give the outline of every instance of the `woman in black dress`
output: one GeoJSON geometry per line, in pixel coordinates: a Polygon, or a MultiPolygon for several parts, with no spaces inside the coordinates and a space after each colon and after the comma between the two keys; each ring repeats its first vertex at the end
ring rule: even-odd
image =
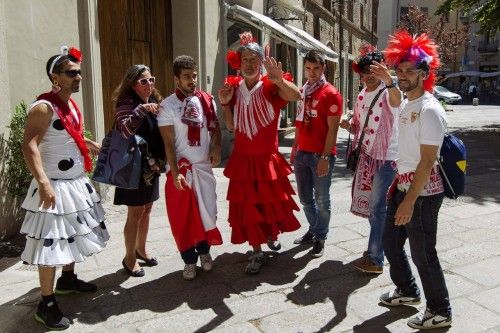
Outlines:
{"type": "Polygon", "coordinates": [[[136,277],[144,276],[144,270],[139,266],[137,259],[144,261],[147,266],[154,266],[158,264],[157,260],[146,252],[146,244],[150,214],[153,203],[159,198],[159,175],[165,165],[165,156],[162,138],[158,129],[156,117],[162,97],[154,87],[155,79],[151,74],[150,69],[144,65],[132,65],[113,94],[113,99],[116,108],[115,121],[116,127],[125,138],[134,135],[141,136],[147,143],[147,148],[141,150],[143,154],[143,174],[138,189],[131,189],[115,188],[114,205],[128,205],[127,220],[124,229],[124,233],[126,252],[122,265],[129,275],[136,277]]]}

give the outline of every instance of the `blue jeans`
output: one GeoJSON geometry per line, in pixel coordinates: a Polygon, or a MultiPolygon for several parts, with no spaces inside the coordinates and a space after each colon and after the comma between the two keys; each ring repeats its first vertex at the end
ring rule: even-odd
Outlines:
{"type": "Polygon", "coordinates": [[[387,217],[383,238],[384,250],[390,265],[390,272],[391,278],[400,292],[406,296],[419,296],[420,292],[413,276],[404,248],[407,237],[409,240],[412,259],[418,270],[427,302],[427,308],[436,313],[445,316],[451,314],[451,309],[448,292],[440,263],[435,249],[438,217],[438,213],[444,197],[442,193],[430,196],[419,196],[415,202],[413,215],[409,223],[403,226],[394,226],[394,217],[399,204],[403,201],[405,193],[397,190],[388,202],[387,217]]]}
{"type": "Polygon", "coordinates": [[[382,240],[386,217],[387,207],[387,193],[388,189],[394,180],[396,172],[392,161],[385,161],[383,165],[377,170],[373,177],[371,197],[369,205],[370,209],[370,214],[368,219],[371,227],[368,245],[368,256],[372,262],[379,266],[382,266],[384,262],[384,254],[382,240]]]}
{"type": "Polygon", "coordinates": [[[331,184],[334,164],[335,164],[335,156],[330,156],[328,174],[320,178],[317,174],[317,165],[320,159],[320,155],[316,153],[305,152],[298,150],[294,160],[294,171],[296,178],[298,194],[300,201],[303,206],[304,212],[309,224],[309,230],[317,240],[325,240],[327,237],[331,213],[330,193],[329,192],[331,184]]]}

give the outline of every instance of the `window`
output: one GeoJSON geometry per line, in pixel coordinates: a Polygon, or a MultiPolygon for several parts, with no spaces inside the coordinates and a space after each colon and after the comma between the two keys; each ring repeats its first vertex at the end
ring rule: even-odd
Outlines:
{"type": "Polygon", "coordinates": [[[331,0],[323,0],[323,7],[330,12],[331,12],[332,9],[331,4],[331,0]]]}

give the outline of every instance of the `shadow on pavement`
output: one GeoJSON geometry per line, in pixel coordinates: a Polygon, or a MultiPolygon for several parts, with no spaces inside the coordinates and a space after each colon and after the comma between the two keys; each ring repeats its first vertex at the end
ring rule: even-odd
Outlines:
{"type": "MultiPolygon", "coordinates": [[[[184,303],[189,309],[196,310],[212,309],[216,316],[210,322],[199,328],[196,332],[206,332],[214,329],[226,321],[234,315],[226,305],[224,300],[244,292],[251,292],[264,283],[272,285],[283,285],[294,282],[298,276],[297,272],[303,269],[312,258],[307,254],[294,259],[294,257],[306,249],[299,246],[283,252],[270,254],[270,261],[268,265],[263,267],[260,274],[253,276],[245,275],[244,270],[246,266],[248,256],[242,253],[225,253],[214,259],[214,271],[206,273],[198,269],[198,277],[192,281],[183,280],[181,271],[172,272],[160,278],[127,288],[120,286],[124,281],[131,278],[121,269],[115,273],[105,275],[90,282],[95,283],[99,289],[94,293],[65,296],[58,296],[58,300],[61,310],[72,320],[87,324],[93,324],[106,321],[111,317],[116,317],[110,321],[110,326],[118,327],[118,322],[124,325],[131,324],[135,321],[155,318],[159,316],[147,314],[147,318],[140,318],[140,314],[132,317],[133,321],[124,322],[117,316],[142,310],[148,310],[157,313],[168,313],[180,308],[178,312],[182,311],[184,303]]],[[[8,311],[12,313],[17,306],[19,312],[21,305],[25,311],[27,306],[31,308],[29,314],[20,317],[20,321],[8,329],[22,328],[22,331],[43,332],[44,327],[32,320],[39,298],[39,288],[34,288],[27,293],[7,303],[0,305],[0,312],[8,311]]]]}
{"type": "Polygon", "coordinates": [[[329,260],[321,264],[318,268],[308,272],[304,278],[293,288],[293,292],[287,295],[288,299],[297,304],[305,306],[323,302],[328,299],[333,302],[335,310],[335,316],[323,327],[317,332],[329,332],[346,318],[347,314],[347,305],[349,296],[358,289],[368,284],[371,280],[378,275],[362,274],[352,268],[352,262],[344,264],[340,261],[334,260],[329,260]]]}
{"type": "MultiPolygon", "coordinates": [[[[386,327],[390,324],[403,318],[410,318],[418,312],[417,308],[409,306],[400,306],[396,307],[385,307],[389,310],[379,315],[369,319],[360,324],[353,327],[353,333],[370,333],[374,332],[381,333],[390,333],[391,331],[386,327]]],[[[382,306],[379,302],[379,306],[382,306]]]]}

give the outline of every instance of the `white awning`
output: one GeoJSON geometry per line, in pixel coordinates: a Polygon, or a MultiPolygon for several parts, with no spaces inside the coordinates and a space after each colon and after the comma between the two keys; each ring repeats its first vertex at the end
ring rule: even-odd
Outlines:
{"type": "Polygon", "coordinates": [[[290,30],[296,35],[304,39],[312,45],[318,50],[325,54],[326,58],[329,60],[337,62],[339,57],[337,53],[305,31],[299,28],[286,24],[285,23],[285,27],[290,30]]]}
{"type": "Polygon", "coordinates": [[[500,71],[495,71],[497,72],[485,72],[481,73],[480,77],[483,78],[493,77],[500,76],[500,71]]]}
{"type": "Polygon", "coordinates": [[[289,30],[272,19],[261,14],[238,5],[232,5],[227,7],[227,13],[230,18],[237,19],[242,21],[260,30],[268,29],[273,37],[293,47],[297,48],[302,55],[312,49],[316,49],[316,47],[301,37],[289,31],[289,30]]]}
{"type": "Polygon", "coordinates": [[[481,74],[481,72],[477,71],[462,71],[464,72],[459,72],[453,73],[446,75],[446,79],[451,78],[463,76],[480,76],[481,74]]]}

